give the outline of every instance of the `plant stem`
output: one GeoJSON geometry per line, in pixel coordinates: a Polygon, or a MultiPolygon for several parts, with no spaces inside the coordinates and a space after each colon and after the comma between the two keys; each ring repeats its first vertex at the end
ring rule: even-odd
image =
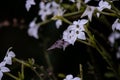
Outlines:
{"type": "Polygon", "coordinates": [[[105,60],[111,68],[111,69],[114,73],[116,78],[118,79],[116,80],[120,80],[120,79],[119,75],[114,67],[113,61],[112,61],[111,57],[101,45],[96,41],[95,40],[95,44],[94,48],[96,48],[96,49],[101,55],[105,60]]]}
{"type": "Polygon", "coordinates": [[[83,73],[82,64],[79,64],[80,70],[80,76],[81,80],[83,80],[83,73]]]}
{"type": "Polygon", "coordinates": [[[13,58],[15,61],[28,67],[29,67],[31,66],[27,63],[23,61],[16,58],[13,58]]]}
{"type": "Polygon", "coordinates": [[[33,67],[29,64],[16,58],[14,58],[15,61],[26,66],[27,67],[31,68],[31,71],[32,69],[35,73],[40,79],[41,80],[43,80],[41,76],[39,74],[34,68],[35,67],[33,67]]]}
{"type": "Polygon", "coordinates": [[[16,80],[21,80],[19,78],[15,76],[10,73],[4,73],[7,75],[16,80]]]}
{"type": "Polygon", "coordinates": [[[111,68],[115,75],[118,80],[120,80],[120,78],[118,74],[117,73],[116,68],[115,70],[114,65],[111,57],[108,52],[104,49],[102,45],[98,44],[100,43],[98,42],[97,41],[88,29],[86,25],[85,28],[85,30],[90,40],[89,39],[89,43],[91,43],[92,47],[96,49],[100,54],[103,58],[108,64],[111,68]]]}
{"type": "Polygon", "coordinates": [[[24,80],[24,64],[21,64],[21,76],[22,80],[24,80]]]}

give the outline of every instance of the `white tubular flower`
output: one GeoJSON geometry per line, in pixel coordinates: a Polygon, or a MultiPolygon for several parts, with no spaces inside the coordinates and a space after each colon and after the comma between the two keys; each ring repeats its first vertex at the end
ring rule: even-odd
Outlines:
{"type": "Polygon", "coordinates": [[[116,19],[114,23],[112,25],[112,29],[113,31],[118,30],[120,30],[120,20],[118,19],[116,19]]]}
{"type": "Polygon", "coordinates": [[[89,21],[85,19],[81,19],[83,20],[74,21],[73,24],[75,27],[73,28],[81,31],[84,31],[85,29],[84,30],[84,25],[89,21]]]}
{"type": "Polygon", "coordinates": [[[51,4],[52,5],[51,9],[54,15],[56,15],[58,14],[59,9],[58,11],[59,8],[60,10],[60,5],[58,4],[54,1],[52,1],[51,4]],[[57,13],[57,14],[56,14],[56,13],[57,13]]]}
{"type": "Polygon", "coordinates": [[[51,5],[51,3],[49,3],[45,4],[44,2],[40,2],[39,6],[40,4],[40,10],[38,14],[40,15],[42,20],[44,21],[45,20],[47,16],[52,14],[52,11],[50,7],[51,5]]]}
{"type": "Polygon", "coordinates": [[[39,38],[38,32],[39,26],[35,23],[36,19],[35,19],[29,24],[28,35],[33,37],[37,39],[39,38]]]}
{"type": "Polygon", "coordinates": [[[62,24],[62,21],[60,20],[57,20],[56,23],[57,30],[62,24]]]}
{"type": "Polygon", "coordinates": [[[84,30],[85,32],[84,25],[89,21],[84,19],[82,20],[74,21],[73,24],[68,27],[67,30],[66,29],[63,33],[63,39],[69,43],[73,45],[74,45],[74,43],[77,39],[86,40],[86,39],[85,35],[84,30]]]}
{"type": "Polygon", "coordinates": [[[87,6],[86,10],[84,12],[81,17],[81,18],[87,16],[89,17],[87,18],[91,21],[92,20],[92,16],[94,12],[94,10],[97,8],[92,6],[87,6]]]}
{"type": "Polygon", "coordinates": [[[78,77],[73,78],[73,75],[69,74],[70,75],[67,75],[65,79],[62,80],[82,80],[78,77]]]}
{"type": "MultiPolygon", "coordinates": [[[[53,17],[59,16],[63,16],[63,15],[65,11],[63,8],[61,8],[59,4],[58,4],[54,1],[52,1],[52,5],[51,9],[53,14],[53,17]]],[[[57,29],[62,25],[62,21],[61,20],[56,18],[57,20],[55,24],[56,24],[57,29]]]]}
{"type": "MultiPolygon", "coordinates": [[[[107,2],[102,0],[99,2],[99,7],[97,7],[98,11],[102,11],[104,9],[111,9],[111,5],[107,2]]],[[[97,17],[99,17],[100,13],[97,13],[97,17]]]]}
{"type": "Polygon", "coordinates": [[[4,71],[5,72],[10,72],[10,69],[4,66],[1,66],[1,62],[0,64],[0,80],[2,79],[4,71]]]}
{"type": "Polygon", "coordinates": [[[5,63],[6,64],[12,65],[10,64],[12,64],[12,58],[16,57],[15,56],[15,53],[13,51],[9,51],[9,48],[7,52],[7,53],[4,59],[5,63]]]}
{"type": "Polygon", "coordinates": [[[5,72],[10,72],[10,69],[4,66],[7,64],[11,65],[12,63],[12,58],[15,57],[15,56],[14,52],[10,51],[8,51],[12,48],[9,48],[5,57],[4,59],[0,64],[0,80],[2,79],[4,71],[5,72]]]}
{"type": "Polygon", "coordinates": [[[66,41],[71,44],[74,45],[75,40],[76,42],[77,36],[76,37],[75,33],[74,29],[73,31],[71,27],[72,25],[68,27],[68,29],[63,32],[63,37],[64,41],[66,41]]]}
{"type": "Polygon", "coordinates": [[[28,12],[30,10],[31,6],[36,4],[34,0],[27,0],[25,6],[28,12]]]}
{"type": "Polygon", "coordinates": [[[120,33],[115,31],[116,32],[111,33],[109,37],[108,38],[108,39],[110,43],[112,47],[113,46],[115,42],[115,40],[120,39],[120,33]]]}

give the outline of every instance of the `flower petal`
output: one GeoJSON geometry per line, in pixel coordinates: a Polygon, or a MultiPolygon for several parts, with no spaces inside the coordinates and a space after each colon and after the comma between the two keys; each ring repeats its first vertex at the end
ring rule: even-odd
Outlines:
{"type": "Polygon", "coordinates": [[[10,72],[10,69],[6,67],[1,67],[1,72],[10,72]]]}

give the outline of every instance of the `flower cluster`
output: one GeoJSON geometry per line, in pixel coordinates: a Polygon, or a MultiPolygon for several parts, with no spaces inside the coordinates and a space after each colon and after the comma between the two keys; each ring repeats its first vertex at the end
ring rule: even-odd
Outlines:
{"type": "Polygon", "coordinates": [[[13,51],[9,51],[9,48],[5,57],[1,63],[0,64],[0,80],[1,80],[4,72],[10,72],[10,69],[6,67],[6,64],[11,65],[12,65],[12,58],[16,56],[15,55],[13,51]]]}
{"type": "MultiPolygon", "coordinates": [[[[59,41],[58,39],[50,48],[47,49],[49,50],[57,48],[62,48],[65,50],[66,47],[71,44],[74,45],[77,40],[90,46],[96,49],[102,56],[106,61],[109,65],[110,61],[109,62],[109,56],[107,61],[107,55],[109,55],[102,45],[96,40],[100,37],[95,38],[94,33],[97,33],[97,31],[94,31],[93,27],[90,25],[88,24],[91,24],[93,20],[92,21],[93,16],[98,19],[103,18],[107,21],[107,17],[105,17],[105,15],[114,17],[116,18],[114,22],[111,24],[110,28],[112,32],[107,38],[110,44],[111,48],[116,47],[114,45],[117,39],[120,39],[120,19],[120,10],[117,9],[113,2],[115,1],[105,0],[95,0],[99,3],[98,4],[97,6],[89,5],[88,3],[93,0],[69,0],[67,1],[71,3],[70,4],[65,2],[65,4],[63,0],[54,1],[56,0],[49,1],[43,0],[39,3],[39,10],[38,14],[41,20],[41,22],[37,24],[36,23],[36,19],[35,19],[30,23],[28,31],[29,36],[31,36],[37,39],[39,39],[38,30],[38,28],[46,23],[48,23],[53,20],[56,20],[55,23],[57,29],[59,29],[60,25],[61,27],[63,23],[62,23],[63,21],[68,24],[66,29],[63,32],[62,37],[59,41]],[[92,32],[93,31],[95,32],[92,32]]],[[[63,80],[80,80],[80,78],[76,77],[74,79],[72,75],[67,75],[65,79],[63,80]]],[[[25,4],[30,6],[26,7],[28,11],[30,9],[31,5],[35,5],[34,1],[31,0],[31,2],[26,1],[28,2],[25,4]]],[[[116,54],[117,58],[120,58],[120,49],[118,45],[117,48],[118,46],[117,50],[118,50],[116,54]]],[[[99,35],[101,38],[101,36],[106,37],[103,33],[100,33],[104,35],[99,35]]],[[[108,66],[112,67],[111,65],[112,63],[108,66]]],[[[109,21],[108,22],[109,24],[109,21]]],[[[99,30],[98,31],[99,33],[99,30]]]]}
{"type": "MultiPolygon", "coordinates": [[[[54,1],[48,3],[40,2],[40,9],[38,14],[41,16],[42,21],[45,21],[46,20],[47,16],[51,15],[56,16],[62,16],[63,15],[65,11],[60,5],[61,4],[59,4],[54,1]]],[[[62,21],[60,19],[56,21],[56,27],[59,28],[60,26],[61,24],[62,26],[62,21]]]]}
{"type": "Polygon", "coordinates": [[[83,20],[74,21],[72,25],[68,26],[68,27],[63,33],[63,39],[71,44],[75,45],[74,44],[74,43],[77,39],[86,40],[85,34],[84,31],[85,33],[85,28],[84,28],[86,23],[89,21],[85,19],[81,19],[83,20]]]}

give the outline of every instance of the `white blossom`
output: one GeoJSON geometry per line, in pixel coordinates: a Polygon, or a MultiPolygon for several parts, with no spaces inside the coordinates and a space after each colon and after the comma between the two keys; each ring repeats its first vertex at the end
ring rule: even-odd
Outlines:
{"type": "MultiPolygon", "coordinates": [[[[61,4],[59,4],[54,1],[50,2],[49,2],[45,4],[44,2],[40,2],[40,9],[39,14],[41,17],[41,18],[43,21],[47,19],[45,18],[49,15],[53,15],[53,17],[58,16],[63,16],[63,15],[65,11],[60,5],[61,4]]],[[[56,24],[55,22],[57,28],[61,27],[59,26],[62,25],[62,21],[60,19],[56,18],[57,22],[56,20],[56,24]]]]}
{"type": "Polygon", "coordinates": [[[49,3],[45,4],[44,2],[40,2],[39,7],[40,5],[40,10],[38,14],[40,15],[42,20],[44,21],[45,20],[47,16],[52,14],[52,11],[50,5],[51,7],[51,3],[49,3]]]}
{"type": "Polygon", "coordinates": [[[65,11],[62,7],[59,7],[61,6],[54,1],[52,1],[52,8],[51,8],[53,15],[53,19],[54,17],[56,21],[57,20],[55,24],[56,24],[57,30],[62,24],[62,20],[61,20],[55,16],[63,16],[63,15],[65,11]]]}
{"type": "Polygon", "coordinates": [[[60,7],[61,6],[54,1],[52,1],[51,4],[52,5],[51,8],[53,15],[55,15],[59,14],[60,11],[61,13],[60,7]]]}
{"type": "Polygon", "coordinates": [[[112,32],[108,38],[109,42],[110,42],[111,46],[113,46],[115,42],[115,40],[120,39],[120,33],[115,31],[116,32],[112,32]]]}
{"type": "Polygon", "coordinates": [[[70,27],[69,25],[68,29],[63,32],[63,37],[64,41],[66,41],[71,44],[74,45],[75,40],[76,42],[77,36],[75,35],[75,31],[69,28],[70,27]]]}
{"type": "Polygon", "coordinates": [[[34,0],[26,0],[26,2],[25,6],[28,12],[30,10],[31,6],[36,4],[34,0]]]}
{"type": "MultiPolygon", "coordinates": [[[[111,5],[106,1],[101,0],[99,3],[99,6],[97,8],[98,11],[102,11],[104,9],[111,9],[111,5]]],[[[97,13],[97,17],[99,17],[100,13],[97,13]]]]}
{"type": "Polygon", "coordinates": [[[4,59],[3,60],[0,64],[0,80],[2,79],[4,71],[5,72],[10,72],[10,69],[6,67],[6,64],[11,65],[12,63],[12,58],[16,56],[15,55],[13,51],[8,51],[12,48],[9,48],[4,59]]]}
{"type": "Polygon", "coordinates": [[[118,19],[116,19],[114,23],[112,24],[112,28],[113,32],[115,30],[120,30],[120,21],[119,23],[120,20],[118,19]]]}
{"type": "Polygon", "coordinates": [[[74,21],[72,25],[68,26],[68,27],[63,33],[63,39],[73,45],[74,45],[74,43],[77,39],[86,40],[85,33],[84,34],[85,29],[84,28],[84,24],[85,24],[89,21],[85,19],[81,19],[83,20],[74,21]]]}
{"type": "Polygon", "coordinates": [[[60,20],[57,20],[56,23],[57,30],[62,24],[62,21],[60,20]]]}
{"type": "Polygon", "coordinates": [[[87,16],[89,17],[87,18],[91,21],[92,20],[92,16],[94,12],[94,10],[97,8],[92,6],[87,6],[86,10],[84,12],[81,16],[81,18],[87,16]]]}
{"type": "Polygon", "coordinates": [[[4,60],[6,63],[7,64],[11,65],[12,63],[12,58],[16,56],[15,55],[13,51],[8,51],[4,59],[4,60]]]}
{"type": "Polygon", "coordinates": [[[39,38],[38,32],[39,26],[35,23],[36,19],[35,19],[29,24],[28,35],[33,37],[37,39],[39,38]]]}
{"type": "Polygon", "coordinates": [[[62,80],[82,80],[78,77],[73,78],[73,75],[69,74],[70,75],[67,75],[65,79],[62,80]]]}
{"type": "MultiPolygon", "coordinates": [[[[0,66],[0,80],[2,79],[4,71],[5,72],[10,72],[10,69],[6,67],[5,66],[0,66]]],[[[1,62],[0,64],[1,65],[1,62]]]]}

